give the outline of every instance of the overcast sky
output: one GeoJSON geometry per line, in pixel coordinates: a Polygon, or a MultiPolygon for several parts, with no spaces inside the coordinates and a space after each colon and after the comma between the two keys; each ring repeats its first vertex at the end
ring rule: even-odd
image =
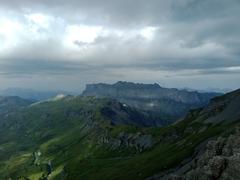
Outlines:
{"type": "Polygon", "coordinates": [[[172,87],[188,87],[197,89],[216,88],[228,88],[235,89],[240,87],[240,0],[235,0],[0,0],[0,78],[1,88],[12,87],[24,87],[38,89],[59,89],[75,91],[83,89],[86,83],[101,82],[111,83],[120,80],[148,83],[156,82],[163,86],[172,87]]]}

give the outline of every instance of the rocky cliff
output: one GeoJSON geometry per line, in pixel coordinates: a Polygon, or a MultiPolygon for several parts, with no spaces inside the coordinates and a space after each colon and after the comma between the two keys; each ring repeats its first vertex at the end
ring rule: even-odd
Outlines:
{"type": "Polygon", "coordinates": [[[209,140],[206,145],[202,149],[204,150],[203,153],[199,153],[193,158],[191,162],[185,165],[170,175],[165,176],[160,178],[151,178],[153,179],[184,180],[213,180],[217,179],[222,180],[235,180],[239,179],[240,173],[240,139],[239,126],[234,133],[225,137],[219,137],[214,140],[209,140]]]}
{"type": "Polygon", "coordinates": [[[121,82],[121,81],[111,85],[102,83],[98,84],[91,84],[87,85],[83,93],[84,96],[88,96],[105,97],[116,99],[121,102],[140,109],[152,112],[158,115],[163,119],[174,120],[186,114],[190,109],[200,107],[206,105],[210,99],[220,94],[217,93],[206,93],[192,92],[184,90],[180,90],[171,88],[164,88],[157,84],[143,84],[127,82],[121,82]]]}

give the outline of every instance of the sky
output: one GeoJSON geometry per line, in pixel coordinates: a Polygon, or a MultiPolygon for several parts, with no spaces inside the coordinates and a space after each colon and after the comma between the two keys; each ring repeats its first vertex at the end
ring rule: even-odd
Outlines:
{"type": "Polygon", "coordinates": [[[119,81],[129,81],[147,83],[158,83],[163,86],[170,87],[201,89],[217,88],[224,89],[235,89],[240,88],[240,0],[234,0],[100,0],[0,0],[0,80],[1,88],[18,87],[48,90],[57,89],[75,91],[81,91],[87,83],[95,83],[99,82],[112,83],[119,81]]]}

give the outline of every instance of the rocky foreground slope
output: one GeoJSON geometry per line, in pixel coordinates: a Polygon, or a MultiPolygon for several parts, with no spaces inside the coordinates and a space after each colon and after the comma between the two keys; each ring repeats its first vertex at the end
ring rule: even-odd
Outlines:
{"type": "Polygon", "coordinates": [[[201,180],[212,179],[238,179],[240,174],[240,137],[239,128],[240,127],[236,128],[236,132],[232,134],[227,137],[220,137],[215,140],[210,140],[207,144],[205,148],[205,152],[201,155],[193,160],[191,163],[191,167],[188,172],[183,173],[186,175],[178,175],[168,177],[172,179],[177,177],[183,179],[197,179],[201,180]]]}
{"type": "Polygon", "coordinates": [[[120,81],[112,85],[103,83],[95,84],[88,84],[83,92],[83,96],[87,96],[106,97],[115,99],[121,102],[142,110],[149,111],[160,116],[162,120],[169,120],[169,123],[171,123],[177,119],[185,115],[190,109],[204,106],[208,103],[210,99],[221,94],[217,93],[206,93],[192,92],[184,90],[180,90],[172,88],[164,88],[156,84],[140,84],[120,81]]]}
{"type": "Polygon", "coordinates": [[[239,112],[240,102],[240,90],[215,98],[205,107],[190,111],[184,118],[174,124],[164,127],[145,127],[135,124],[136,119],[142,118],[143,123],[148,120],[147,116],[130,107],[111,99],[79,96],[78,97],[68,96],[32,105],[6,115],[1,116],[0,127],[0,179],[48,179],[67,180],[72,179],[105,180],[160,179],[167,178],[188,179],[194,177],[200,180],[201,174],[211,179],[228,176],[234,178],[240,173],[236,169],[239,165],[237,156],[240,152],[238,146],[238,135],[234,130],[240,125],[240,116],[239,112]]]}
{"type": "Polygon", "coordinates": [[[201,180],[212,179],[235,180],[239,179],[240,175],[240,128],[239,124],[240,118],[240,90],[238,90],[227,94],[223,96],[212,99],[208,106],[207,106],[200,111],[199,110],[197,118],[192,122],[200,122],[206,124],[210,123],[215,126],[222,126],[226,128],[221,135],[212,139],[207,140],[196,148],[195,153],[192,157],[186,161],[181,163],[177,168],[173,169],[168,172],[164,174],[158,174],[147,179],[150,180],[155,180],[162,179],[177,180],[175,179],[184,180],[193,180],[191,179],[201,180]]]}

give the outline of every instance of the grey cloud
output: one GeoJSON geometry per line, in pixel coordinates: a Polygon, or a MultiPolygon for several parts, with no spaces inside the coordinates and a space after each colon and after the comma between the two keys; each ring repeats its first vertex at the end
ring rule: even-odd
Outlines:
{"type": "Polygon", "coordinates": [[[147,1],[143,0],[123,0],[119,1],[105,0],[100,1],[98,0],[87,0],[89,1],[81,0],[67,0],[69,1],[61,0],[50,0],[52,1],[44,0],[40,1],[24,0],[14,0],[10,1],[3,0],[1,3],[2,7],[15,8],[24,10],[33,8],[47,11],[48,10],[52,12],[59,12],[59,16],[66,14],[74,15],[83,13],[85,17],[91,18],[91,14],[94,19],[98,19],[107,20],[114,21],[118,20],[117,23],[126,22],[131,22],[138,26],[139,22],[144,23],[158,23],[165,20],[187,21],[191,20],[192,21],[215,18],[217,19],[223,17],[229,16],[233,16],[240,13],[238,7],[240,2],[237,0],[201,0],[203,1],[195,0],[167,0],[169,1],[161,0],[151,0],[147,1]]]}
{"type": "MultiPolygon", "coordinates": [[[[41,33],[46,34],[47,38],[40,40],[27,40],[17,47],[9,54],[0,55],[0,71],[2,75],[17,74],[36,74],[73,75],[78,74],[93,82],[93,76],[101,75],[104,79],[107,75],[116,76],[112,79],[122,78],[121,74],[116,75],[115,71],[122,68],[128,68],[129,72],[136,70],[142,71],[143,70],[155,72],[160,71],[167,71],[171,74],[177,71],[190,71],[182,76],[188,76],[192,73],[199,75],[213,75],[216,80],[218,75],[223,74],[235,76],[239,76],[239,71],[231,71],[223,68],[240,66],[239,56],[240,58],[240,26],[238,22],[240,17],[240,1],[236,0],[170,0],[166,1],[160,0],[114,0],[106,0],[102,1],[96,0],[50,0],[35,1],[29,0],[13,0],[11,1],[1,0],[1,8],[3,11],[10,10],[7,16],[14,18],[20,21],[27,21],[20,17],[25,13],[32,12],[47,13],[60,21],[52,22],[51,27],[47,30],[41,30],[41,33]],[[159,28],[156,32],[153,40],[149,41],[138,35],[125,39],[115,33],[111,33],[106,36],[100,35],[91,43],[85,43],[77,40],[72,42],[78,49],[75,51],[68,50],[60,43],[63,37],[65,26],[79,24],[102,26],[110,30],[115,29],[120,30],[127,34],[130,31],[137,30],[149,26],[153,26],[159,28]]],[[[5,38],[0,36],[0,42],[5,38]]],[[[0,17],[5,15],[0,12],[0,17]]],[[[131,79],[130,74],[127,78],[131,79]]]]}
{"type": "Polygon", "coordinates": [[[0,68],[0,72],[4,74],[16,74],[14,75],[21,74],[25,75],[30,74],[28,75],[37,74],[49,74],[47,75],[54,74],[66,74],[73,73],[73,74],[80,70],[85,72],[89,70],[86,66],[82,67],[81,65],[74,63],[70,63],[66,61],[62,61],[58,62],[42,60],[36,60],[38,59],[30,60],[19,59],[17,60],[12,60],[8,63],[1,64],[0,68]]]}

